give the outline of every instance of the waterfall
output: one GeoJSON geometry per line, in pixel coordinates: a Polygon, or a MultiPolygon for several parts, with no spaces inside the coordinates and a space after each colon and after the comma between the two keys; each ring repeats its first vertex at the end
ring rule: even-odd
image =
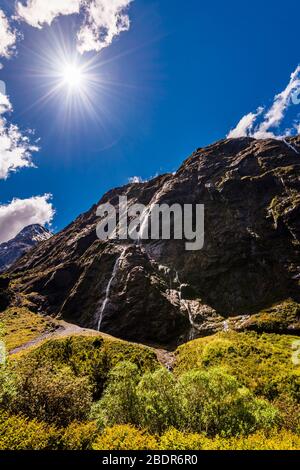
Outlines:
{"type": "Polygon", "coordinates": [[[153,203],[149,206],[151,207],[146,208],[141,217],[141,220],[140,227],[138,240],[139,244],[142,240],[143,242],[143,237],[145,229],[149,230],[149,220],[155,203],[153,203]]]}
{"type": "Polygon", "coordinates": [[[161,189],[155,194],[154,199],[152,198],[148,207],[146,207],[141,216],[140,221],[140,228],[139,232],[138,243],[142,243],[143,241],[143,237],[145,229],[149,229],[149,222],[153,209],[160,199],[161,195],[163,195],[165,190],[165,188],[169,183],[168,181],[163,184],[163,185],[161,189]]]}
{"type": "Polygon", "coordinates": [[[124,256],[126,249],[125,247],[122,252],[118,257],[115,263],[112,274],[107,286],[105,299],[102,304],[100,309],[99,316],[98,313],[98,308],[96,315],[99,319],[98,320],[98,326],[97,330],[100,331],[105,311],[110,299],[110,294],[112,285],[115,279],[119,269],[120,263],[122,260],[124,256]]]}
{"type": "Polygon", "coordinates": [[[165,277],[169,276],[170,282],[170,292],[173,287],[173,282],[180,286],[177,290],[180,303],[185,309],[188,313],[189,321],[191,326],[191,330],[189,336],[189,340],[194,340],[198,332],[199,332],[197,324],[193,321],[193,313],[189,301],[182,298],[182,288],[183,284],[180,281],[179,275],[177,271],[168,267],[163,265],[159,265],[159,271],[164,273],[165,277]]]}

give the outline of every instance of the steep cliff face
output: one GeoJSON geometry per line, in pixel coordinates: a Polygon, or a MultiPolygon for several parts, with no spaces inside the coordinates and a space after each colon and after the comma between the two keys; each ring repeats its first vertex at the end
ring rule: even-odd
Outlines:
{"type": "Polygon", "coordinates": [[[9,241],[5,243],[0,244],[0,272],[4,271],[11,267],[22,255],[30,250],[39,243],[43,241],[47,240],[52,236],[51,232],[42,226],[38,224],[34,224],[27,227],[22,230],[16,237],[9,241]]]}
{"type": "MultiPolygon", "coordinates": [[[[18,288],[40,311],[60,316],[79,325],[94,328],[130,340],[163,344],[178,342],[224,329],[255,329],[261,331],[282,331],[295,333],[300,331],[300,262],[299,253],[300,231],[300,155],[283,142],[272,140],[261,141],[246,138],[225,140],[203,149],[198,149],[179,169],[176,174],[164,175],[142,184],[133,184],[108,192],[99,203],[118,204],[118,196],[127,196],[130,204],[138,202],[150,206],[154,203],[205,204],[205,244],[201,251],[186,252],[184,241],[151,240],[137,244],[130,242],[104,242],[97,239],[96,226],[99,220],[96,216],[96,205],[65,229],[23,257],[13,269],[18,288]]],[[[290,140],[293,146],[300,149],[300,137],[290,140]]]]}

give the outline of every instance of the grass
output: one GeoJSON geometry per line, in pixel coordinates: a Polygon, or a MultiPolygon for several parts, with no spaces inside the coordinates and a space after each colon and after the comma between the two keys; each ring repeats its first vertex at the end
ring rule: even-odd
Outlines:
{"type": "Polygon", "coordinates": [[[285,391],[294,391],[299,399],[300,383],[300,365],[293,364],[293,343],[299,339],[293,336],[270,334],[258,334],[253,332],[243,333],[229,332],[195,340],[179,347],[176,353],[177,359],[175,373],[179,375],[187,370],[202,369],[219,366],[225,367],[229,374],[236,376],[240,382],[258,395],[262,395],[269,399],[273,399],[285,391]]]}
{"type": "Polygon", "coordinates": [[[292,300],[290,299],[275,305],[268,309],[262,311],[257,314],[251,316],[247,323],[247,328],[255,328],[256,331],[267,332],[267,333],[280,332],[280,331],[285,332],[293,325],[298,330],[300,330],[300,305],[292,300]]]}
{"type": "Polygon", "coordinates": [[[22,307],[21,308],[15,307],[7,309],[4,313],[0,313],[0,321],[3,326],[4,332],[4,341],[5,341],[7,350],[10,351],[36,339],[45,334],[50,333],[55,330],[55,326],[54,322],[47,318],[31,312],[26,308],[22,307]]]}

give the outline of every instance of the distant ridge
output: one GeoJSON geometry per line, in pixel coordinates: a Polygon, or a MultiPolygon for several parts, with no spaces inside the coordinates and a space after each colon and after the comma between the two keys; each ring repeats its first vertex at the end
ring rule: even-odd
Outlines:
{"type": "Polygon", "coordinates": [[[52,236],[51,232],[42,226],[38,224],[34,224],[26,227],[14,238],[7,242],[0,244],[0,273],[8,269],[22,256],[34,247],[39,243],[43,241],[47,240],[52,236]]]}

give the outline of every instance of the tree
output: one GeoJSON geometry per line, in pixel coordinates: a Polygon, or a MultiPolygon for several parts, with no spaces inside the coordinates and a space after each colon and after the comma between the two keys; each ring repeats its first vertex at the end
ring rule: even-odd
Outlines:
{"type": "Polygon", "coordinates": [[[91,413],[91,417],[97,420],[98,425],[100,428],[117,424],[125,424],[129,423],[134,424],[138,421],[137,416],[138,412],[137,405],[137,398],[136,389],[140,379],[140,373],[138,367],[134,364],[125,361],[117,364],[109,373],[107,385],[102,398],[93,408],[91,413]]]}
{"type": "Polygon", "coordinates": [[[141,426],[147,428],[150,432],[161,433],[165,430],[171,427],[179,427],[181,420],[179,401],[179,396],[176,387],[176,380],[173,374],[169,372],[166,369],[162,368],[154,372],[145,374],[137,387],[137,394],[139,405],[139,421],[141,426]]]}

